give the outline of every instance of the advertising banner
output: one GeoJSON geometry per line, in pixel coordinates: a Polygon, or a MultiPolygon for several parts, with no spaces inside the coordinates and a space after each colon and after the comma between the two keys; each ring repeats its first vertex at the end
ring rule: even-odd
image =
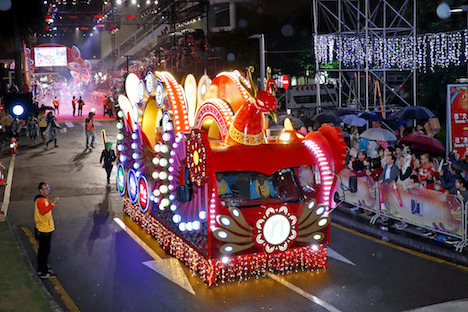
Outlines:
{"type": "MultiPolygon", "coordinates": [[[[455,195],[445,195],[444,193],[435,191],[404,183],[383,183],[380,187],[380,192],[382,196],[381,201],[384,205],[376,205],[376,198],[377,182],[368,177],[358,177],[358,183],[357,192],[353,193],[349,191],[344,192],[346,202],[370,209],[381,208],[380,213],[396,219],[400,219],[415,224],[453,234],[461,235],[462,225],[462,205],[457,199],[455,195]]],[[[344,185],[345,190],[348,185],[349,177],[353,174],[348,170],[344,170],[339,173],[344,185]]]]}
{"type": "Polygon", "coordinates": [[[447,94],[447,136],[448,142],[447,151],[457,150],[460,155],[464,154],[468,145],[468,85],[448,85],[447,94]]]}

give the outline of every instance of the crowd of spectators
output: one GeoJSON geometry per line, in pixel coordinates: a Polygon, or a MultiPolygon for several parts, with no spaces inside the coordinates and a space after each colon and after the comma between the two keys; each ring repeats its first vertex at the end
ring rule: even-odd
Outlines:
{"type": "MultiPolygon", "coordinates": [[[[434,191],[455,195],[465,204],[468,200],[468,150],[461,156],[455,149],[445,158],[440,155],[432,155],[426,152],[413,150],[399,141],[405,136],[398,134],[419,133],[423,132],[422,127],[415,127],[413,131],[409,131],[402,125],[398,130],[397,136],[398,140],[395,145],[388,142],[378,142],[360,138],[358,131],[352,131],[347,142],[349,146],[346,165],[357,177],[369,177],[378,183],[384,183],[401,182],[405,188],[419,187],[434,191]]],[[[428,230],[420,229],[425,236],[451,243],[458,241],[428,230]]],[[[408,225],[402,221],[394,224],[397,229],[405,229],[408,225]]],[[[352,211],[369,214],[358,207],[352,207],[352,211]]],[[[383,218],[384,224],[388,224],[388,219],[383,218]]]]}

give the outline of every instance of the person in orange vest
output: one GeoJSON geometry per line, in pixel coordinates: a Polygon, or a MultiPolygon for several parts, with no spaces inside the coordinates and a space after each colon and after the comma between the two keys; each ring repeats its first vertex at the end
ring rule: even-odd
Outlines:
{"type": "Polygon", "coordinates": [[[75,116],[76,104],[77,100],[76,102],[76,97],[74,96],[73,95],[72,102],[73,116],[75,116]]]}
{"type": "Polygon", "coordinates": [[[55,197],[52,201],[49,197],[51,188],[49,186],[46,182],[40,182],[38,187],[39,193],[35,198],[35,204],[34,217],[36,228],[35,227],[36,237],[39,242],[39,247],[37,256],[38,268],[38,274],[41,279],[47,279],[56,277],[55,273],[48,267],[48,258],[50,251],[52,234],[55,229],[54,222],[52,215],[52,209],[58,204],[59,198],[55,197]]]}
{"type": "Polygon", "coordinates": [[[59,115],[59,101],[56,96],[53,101],[53,104],[57,115],[59,115]]]}
{"type": "Polygon", "coordinates": [[[90,112],[88,116],[85,120],[85,124],[86,140],[86,149],[88,149],[89,138],[91,137],[91,142],[90,147],[93,148],[94,148],[94,141],[95,137],[94,130],[94,123],[93,119],[94,113],[92,112],[90,112]]]}
{"type": "Polygon", "coordinates": [[[107,108],[107,96],[108,95],[104,96],[102,101],[103,105],[103,117],[105,117],[107,108]]]}

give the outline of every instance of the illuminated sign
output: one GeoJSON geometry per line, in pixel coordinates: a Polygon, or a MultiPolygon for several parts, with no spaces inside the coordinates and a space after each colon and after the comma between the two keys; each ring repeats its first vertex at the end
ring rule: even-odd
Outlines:
{"type": "Polygon", "coordinates": [[[145,80],[146,90],[149,96],[151,96],[154,90],[154,77],[152,72],[150,71],[149,71],[146,76],[145,80]]]}
{"type": "Polygon", "coordinates": [[[67,66],[67,47],[41,47],[39,48],[34,48],[35,62],[35,66],[38,67],[61,66],[67,66]]]}
{"type": "Polygon", "coordinates": [[[256,227],[257,232],[255,242],[262,246],[266,252],[270,253],[274,251],[285,251],[297,236],[297,217],[291,214],[286,206],[271,208],[267,208],[262,218],[256,221],[256,227]]]}
{"type": "Polygon", "coordinates": [[[130,169],[128,173],[128,179],[127,183],[128,187],[128,193],[130,200],[133,204],[135,204],[137,200],[137,195],[138,191],[137,186],[137,180],[135,172],[133,169],[130,169]]]}
{"type": "Polygon", "coordinates": [[[156,86],[155,98],[158,108],[161,108],[163,104],[164,97],[164,93],[163,92],[164,88],[162,83],[158,82],[156,86]]]}
{"type": "Polygon", "coordinates": [[[125,172],[123,164],[120,163],[117,168],[117,189],[120,196],[123,196],[125,192],[126,186],[126,181],[125,172]]]}
{"type": "Polygon", "coordinates": [[[138,184],[138,195],[139,193],[138,200],[139,204],[142,212],[145,213],[147,212],[150,205],[149,206],[148,191],[148,183],[147,179],[144,175],[140,175],[139,181],[138,184]]]}
{"type": "Polygon", "coordinates": [[[284,215],[280,214],[275,214],[266,220],[264,227],[263,232],[265,239],[269,244],[274,245],[278,245],[283,243],[287,239],[290,234],[291,226],[289,220],[284,215]]]}

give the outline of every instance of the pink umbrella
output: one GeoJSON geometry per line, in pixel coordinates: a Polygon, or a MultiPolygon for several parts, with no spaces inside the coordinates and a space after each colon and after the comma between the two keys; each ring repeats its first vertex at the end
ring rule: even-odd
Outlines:
{"type": "Polygon", "coordinates": [[[410,146],[412,149],[426,152],[430,153],[443,154],[446,150],[442,143],[438,140],[432,137],[426,135],[420,134],[412,134],[405,135],[400,141],[400,142],[410,146]]]}

